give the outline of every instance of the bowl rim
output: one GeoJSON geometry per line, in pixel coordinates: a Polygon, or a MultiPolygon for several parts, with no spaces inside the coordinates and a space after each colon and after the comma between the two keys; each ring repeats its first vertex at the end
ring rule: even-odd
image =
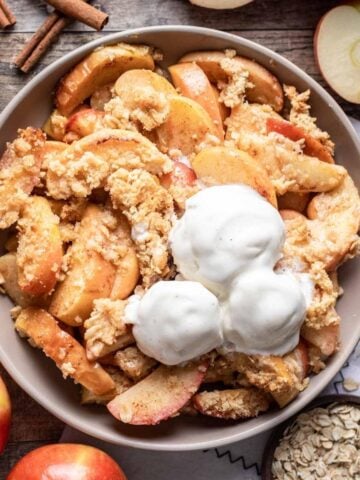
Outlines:
{"type": "Polygon", "coordinates": [[[350,404],[355,405],[360,408],[360,395],[348,394],[331,394],[323,396],[317,398],[296,414],[283,423],[274,430],[267,441],[263,452],[261,468],[261,480],[274,480],[271,469],[275,451],[286,428],[287,428],[295,422],[298,416],[319,407],[326,407],[332,404],[350,404]]]}
{"type": "MultiPolygon", "coordinates": [[[[313,387],[312,392],[305,397],[298,399],[296,404],[292,403],[282,410],[277,411],[276,421],[270,417],[264,423],[252,427],[243,432],[229,433],[224,428],[224,434],[221,439],[211,439],[204,441],[176,443],[176,445],[159,443],[155,440],[137,439],[126,437],[115,439],[113,435],[100,431],[96,427],[76,419],[71,415],[56,409],[44,398],[31,381],[25,378],[3,351],[0,343],[0,361],[11,376],[22,389],[38,403],[48,411],[67,425],[83,433],[110,443],[148,450],[165,451],[184,451],[214,448],[240,441],[271,429],[293,416],[311,402],[326,386],[340,370],[360,338],[360,323],[357,332],[349,343],[337,353],[335,359],[326,368],[327,375],[313,387]]],[[[327,91],[306,73],[294,64],[279,54],[266,47],[237,35],[213,29],[194,26],[169,25],[134,28],[110,34],[88,42],[53,62],[32,78],[15,96],[4,109],[0,115],[0,129],[4,126],[8,117],[23,99],[30,94],[33,88],[62,66],[81,54],[86,54],[98,47],[122,41],[131,43],[142,35],[152,33],[178,32],[180,34],[195,33],[235,43],[240,47],[245,47],[264,55],[283,65],[315,91],[326,101],[329,108],[335,112],[345,127],[351,138],[360,157],[360,141],[352,124],[342,109],[327,91]]]]}

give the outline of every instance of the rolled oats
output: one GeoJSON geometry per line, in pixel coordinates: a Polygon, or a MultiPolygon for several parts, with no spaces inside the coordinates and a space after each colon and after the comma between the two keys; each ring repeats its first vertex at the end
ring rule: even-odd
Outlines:
{"type": "Polygon", "coordinates": [[[274,459],[272,467],[273,480],[290,480],[294,479],[307,480],[360,480],[360,407],[353,405],[345,405],[333,404],[326,408],[316,408],[309,412],[300,414],[292,425],[287,428],[274,454],[274,459]]]}

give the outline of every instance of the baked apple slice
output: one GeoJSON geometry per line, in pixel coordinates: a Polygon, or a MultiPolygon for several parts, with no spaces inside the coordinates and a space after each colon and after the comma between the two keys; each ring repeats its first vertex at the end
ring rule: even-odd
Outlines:
{"type": "Polygon", "coordinates": [[[117,220],[118,224],[116,234],[118,242],[127,247],[126,254],[121,257],[117,264],[117,268],[110,296],[111,300],[124,300],[132,293],[138,282],[140,274],[139,263],[134,242],[131,237],[131,228],[129,222],[123,214],[117,214],[117,220]]]}
{"type": "Polygon", "coordinates": [[[124,423],[135,425],[155,425],[164,420],[176,414],[190,399],[195,394],[203,380],[208,366],[208,361],[198,361],[183,367],[178,366],[170,367],[163,365],[159,367],[144,379],[110,402],[107,407],[113,416],[124,423]]]}
{"type": "Polygon", "coordinates": [[[208,138],[213,136],[215,141],[218,141],[217,130],[207,111],[198,103],[191,99],[178,95],[170,97],[170,111],[164,123],[156,129],[156,134],[157,138],[156,142],[161,151],[167,152],[172,149],[180,150],[185,155],[189,155],[193,153],[200,144],[207,140],[212,141],[208,138]]]}
{"type": "Polygon", "coordinates": [[[89,205],[85,212],[78,231],[77,239],[70,248],[70,266],[65,278],[57,287],[51,301],[49,310],[51,314],[65,323],[72,326],[79,326],[91,313],[93,306],[93,301],[98,298],[106,298],[110,296],[116,273],[116,267],[99,252],[99,242],[103,241],[101,234],[105,227],[106,219],[102,208],[95,205],[89,205]]]}
{"type": "Polygon", "coordinates": [[[318,140],[309,134],[303,129],[287,121],[276,118],[268,118],[266,124],[268,133],[275,132],[288,138],[293,141],[303,140],[304,142],[303,153],[309,156],[315,157],[322,161],[329,163],[334,163],[334,159],[326,147],[318,140]]]}
{"type": "Polygon", "coordinates": [[[197,102],[206,110],[213,121],[217,130],[217,134],[220,140],[224,140],[224,131],[219,101],[213,87],[202,69],[195,63],[181,63],[169,67],[169,71],[171,75],[174,84],[181,94],[197,102]]]}
{"type": "MultiPolygon", "coordinates": [[[[271,105],[275,111],[281,111],[284,104],[284,97],[282,88],[277,78],[269,71],[256,62],[245,57],[239,56],[234,56],[233,61],[244,70],[249,72],[249,80],[254,86],[246,91],[246,95],[250,102],[271,105]]],[[[201,51],[189,53],[180,59],[178,63],[188,63],[195,62],[205,73],[211,82],[216,84],[220,81],[226,82],[229,78],[221,65],[224,59],[228,58],[224,52],[216,51],[201,51]]]]}
{"type": "Polygon", "coordinates": [[[18,277],[16,255],[15,253],[8,253],[0,257],[0,274],[2,278],[1,286],[2,286],[6,293],[15,304],[20,306],[24,308],[32,305],[36,305],[44,303],[44,299],[37,297],[33,297],[22,292],[19,286],[18,277]]]}
{"type": "Polygon", "coordinates": [[[149,88],[157,92],[161,92],[167,95],[176,95],[176,91],[173,85],[163,76],[150,70],[142,69],[138,69],[134,70],[130,70],[122,74],[115,83],[114,89],[115,93],[129,103],[126,105],[130,108],[134,108],[134,104],[131,105],[132,102],[138,101],[134,95],[134,90],[140,89],[149,88]]]}
{"type": "Polygon", "coordinates": [[[245,152],[229,147],[217,146],[219,147],[211,147],[203,149],[192,161],[192,166],[198,178],[205,183],[214,184],[219,184],[242,183],[248,185],[257,191],[276,207],[277,203],[275,190],[266,172],[258,162],[245,152]]]}
{"type": "Polygon", "coordinates": [[[94,109],[84,109],[71,115],[67,121],[65,125],[65,141],[68,133],[73,134],[75,140],[84,137],[93,133],[97,130],[104,128],[104,122],[103,122],[105,114],[103,111],[99,111],[94,109]]]}
{"type": "Polygon", "coordinates": [[[62,79],[56,93],[55,99],[58,111],[63,115],[69,115],[80,104],[87,98],[91,96],[98,88],[114,81],[124,72],[131,69],[137,69],[141,68],[154,70],[154,61],[151,55],[151,51],[149,47],[137,45],[130,45],[121,43],[117,45],[106,46],[92,52],[79,63],[62,79]]]}
{"type": "Polygon", "coordinates": [[[53,360],[62,372],[65,378],[69,376],[92,392],[98,395],[102,395],[115,390],[115,384],[110,376],[99,364],[91,362],[87,359],[85,349],[67,332],[60,328],[56,320],[47,312],[39,308],[30,307],[23,310],[17,318],[14,326],[21,336],[28,338],[34,346],[43,350],[45,354],[53,360]]]}
{"type": "Polygon", "coordinates": [[[59,225],[59,218],[53,213],[49,202],[46,198],[37,196],[31,196],[27,201],[22,211],[20,219],[18,223],[19,231],[19,243],[17,251],[17,257],[18,279],[20,288],[24,293],[36,296],[49,294],[55,286],[61,266],[63,253],[62,242],[59,225]]]}
{"type": "Polygon", "coordinates": [[[172,84],[164,77],[149,70],[139,69],[127,71],[116,81],[114,89],[117,96],[109,106],[108,110],[116,119],[117,117],[124,118],[124,112],[128,112],[129,119],[139,130],[144,131],[148,135],[164,122],[168,116],[170,107],[168,97],[178,95],[172,84]]]}
{"type": "Polygon", "coordinates": [[[308,326],[304,324],[301,329],[301,336],[310,344],[315,346],[319,349],[321,353],[327,357],[335,353],[338,347],[340,338],[340,329],[339,324],[334,324],[322,327],[318,329],[308,326]]]}
{"type": "Polygon", "coordinates": [[[283,357],[284,362],[288,365],[289,369],[294,372],[298,380],[298,384],[293,386],[287,391],[278,392],[274,392],[272,395],[275,400],[281,408],[282,408],[293,400],[300,392],[303,388],[303,383],[309,371],[309,364],[308,351],[306,346],[304,342],[301,340],[297,347],[291,352],[287,354],[283,357]]]}

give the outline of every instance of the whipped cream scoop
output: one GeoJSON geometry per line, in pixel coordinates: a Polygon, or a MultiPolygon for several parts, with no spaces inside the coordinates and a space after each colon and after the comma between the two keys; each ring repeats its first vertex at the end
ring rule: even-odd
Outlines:
{"type": "Polygon", "coordinates": [[[198,281],[217,294],[227,293],[234,278],[242,271],[256,267],[273,268],[276,262],[280,257],[280,253],[285,237],[284,225],[280,215],[277,210],[254,190],[246,185],[224,185],[211,187],[200,191],[186,202],[186,212],[170,232],[170,245],[175,263],[179,272],[187,279],[198,281]]]}
{"type": "Polygon", "coordinates": [[[142,298],[134,295],[128,305],[125,314],[128,320],[134,324],[133,333],[139,348],[147,355],[154,358],[167,365],[175,365],[192,359],[220,346],[223,340],[221,331],[220,316],[220,308],[218,298],[198,282],[184,281],[160,281],[151,287],[142,298]]]}
{"type": "Polygon", "coordinates": [[[177,269],[184,281],[158,282],[147,291],[142,299],[130,302],[126,313],[127,321],[134,324],[133,333],[140,349],[146,354],[165,364],[171,365],[187,361],[217,348],[227,351],[237,351],[249,354],[282,355],[291,350],[298,344],[300,327],[305,317],[309,296],[309,281],[286,271],[279,273],[274,272],[275,265],[280,258],[285,238],[284,224],[278,211],[252,188],[244,185],[224,185],[210,187],[200,191],[186,202],[186,210],[171,231],[169,242],[177,269]]]}

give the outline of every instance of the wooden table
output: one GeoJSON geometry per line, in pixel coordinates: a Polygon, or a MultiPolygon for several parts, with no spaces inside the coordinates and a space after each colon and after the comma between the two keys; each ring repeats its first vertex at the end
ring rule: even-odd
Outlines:
{"type": "MultiPolygon", "coordinates": [[[[19,74],[9,66],[9,62],[24,42],[38,26],[47,13],[41,1],[27,0],[8,0],[18,19],[18,23],[12,30],[0,32],[0,109],[3,109],[8,102],[30,78],[51,62],[77,47],[101,35],[134,27],[175,24],[196,25],[220,29],[244,36],[274,50],[288,58],[325,86],[313,58],[313,39],[314,29],[319,18],[326,10],[339,3],[337,0],[315,0],[308,2],[297,0],[257,0],[253,3],[235,11],[211,11],[193,7],[185,0],[98,0],[94,2],[110,14],[110,21],[102,33],[94,32],[87,28],[75,23],[63,34],[37,67],[29,76],[19,74]]],[[[9,386],[14,408],[13,423],[9,445],[0,461],[0,479],[4,479],[10,468],[22,455],[40,445],[57,441],[64,425],[45,411],[27,396],[1,369],[9,386]]],[[[360,108],[337,98],[346,112],[360,119],[360,108]]]]}

